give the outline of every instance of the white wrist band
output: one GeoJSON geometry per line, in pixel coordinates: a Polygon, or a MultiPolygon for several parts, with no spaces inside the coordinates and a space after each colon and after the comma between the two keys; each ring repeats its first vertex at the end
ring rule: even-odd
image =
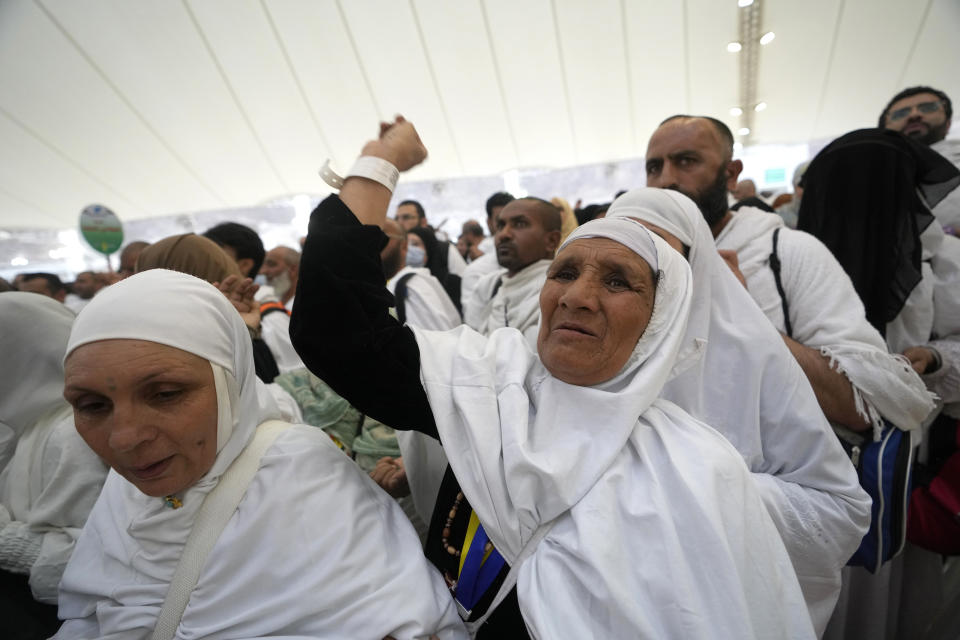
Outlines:
{"type": "Polygon", "coordinates": [[[361,156],[356,161],[346,177],[363,177],[379,183],[389,189],[391,193],[395,190],[399,177],[400,172],[393,164],[386,160],[378,157],[370,156],[361,156]]]}
{"type": "Polygon", "coordinates": [[[320,170],[319,173],[323,181],[331,187],[335,189],[339,189],[342,188],[345,179],[335,173],[330,167],[330,159],[328,158],[320,170]]]}

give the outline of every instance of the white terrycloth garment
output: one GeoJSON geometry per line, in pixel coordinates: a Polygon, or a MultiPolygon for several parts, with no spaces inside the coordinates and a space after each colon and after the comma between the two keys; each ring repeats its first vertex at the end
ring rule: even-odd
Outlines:
{"type": "Polygon", "coordinates": [[[485,255],[490,254],[495,254],[496,250],[495,244],[493,236],[485,236],[478,245],[478,249],[485,255]]]}
{"type": "MultiPolygon", "coordinates": [[[[277,637],[345,638],[420,637],[435,633],[444,639],[467,637],[441,578],[423,559],[418,539],[400,508],[335,447],[327,436],[315,428],[299,425],[286,429],[268,449],[239,506],[207,558],[176,635],[179,639],[277,637]]],[[[207,359],[225,377],[224,389],[218,382],[218,455],[209,473],[181,494],[182,508],[169,509],[160,498],[148,497],[113,470],[83,531],[61,584],[60,615],[65,621],[56,638],[149,638],[186,540],[204,498],[252,438],[258,425],[279,415],[265,387],[256,380],[249,337],[242,320],[223,295],[207,283],[187,275],[158,269],[140,273],[102,292],[78,317],[68,348],[104,339],[140,339],[175,347],[207,359]],[[186,319],[191,323],[191,331],[181,330],[186,319]]]]}
{"type": "Polygon", "coordinates": [[[101,491],[108,469],[79,436],[75,430],[72,409],[65,402],[61,407],[42,417],[21,437],[14,456],[0,477],[0,509],[11,518],[0,530],[0,568],[19,573],[29,574],[29,583],[35,599],[46,604],[57,604],[59,584],[82,528],[101,491]]]}
{"type": "MultiPolygon", "coordinates": [[[[280,373],[301,369],[305,366],[293,347],[289,334],[290,316],[286,313],[278,311],[273,311],[261,316],[261,337],[273,356],[280,373]]],[[[265,286],[258,291],[256,298],[258,304],[279,301],[271,287],[265,286]]],[[[287,304],[292,305],[293,297],[287,304]]],[[[293,307],[285,305],[288,310],[293,307]]]]}
{"type": "MultiPolygon", "coordinates": [[[[416,431],[397,431],[396,435],[416,513],[424,523],[430,523],[439,489],[448,463],[439,441],[416,431]]],[[[426,268],[416,268],[407,266],[392,277],[387,283],[388,290],[394,294],[397,282],[408,273],[416,274],[407,280],[408,296],[405,309],[407,325],[421,329],[441,331],[452,329],[461,324],[460,317],[441,284],[426,268]]]]}
{"type": "Polygon", "coordinates": [[[466,262],[460,254],[455,245],[445,241],[439,241],[440,246],[446,245],[448,254],[447,263],[448,271],[452,274],[462,276],[467,266],[466,262]]]}
{"type": "Polygon", "coordinates": [[[51,299],[41,302],[38,295],[25,292],[7,292],[13,297],[5,296],[0,299],[4,322],[0,337],[0,351],[3,355],[4,366],[0,368],[0,386],[4,391],[0,396],[0,471],[13,455],[19,437],[41,416],[62,405],[63,379],[62,348],[66,343],[75,315],[63,305],[51,299]]]}
{"type": "Polygon", "coordinates": [[[891,351],[901,352],[909,347],[927,345],[937,349],[941,356],[942,362],[940,369],[922,377],[929,389],[940,397],[947,415],[960,415],[960,328],[960,238],[945,235],[935,220],[920,236],[923,247],[921,271],[922,279],[910,293],[900,314],[887,325],[886,338],[891,351]]]}
{"type": "MultiPolygon", "coordinates": [[[[447,461],[440,443],[435,439],[415,431],[398,431],[396,435],[404,465],[415,509],[423,522],[430,523],[437,495],[447,465],[447,461]]],[[[452,329],[461,324],[460,317],[441,283],[425,268],[417,268],[406,266],[386,283],[388,290],[394,294],[397,282],[408,273],[416,274],[407,280],[408,295],[405,305],[406,323],[410,326],[428,330],[442,331],[452,329]]]]}
{"type": "Polygon", "coordinates": [[[711,233],[695,203],[679,192],[649,188],[631,190],[612,203],[606,218],[629,217],[649,222],[677,237],[689,250],[688,258],[693,277],[692,305],[684,343],[706,343],[703,357],[665,384],[662,396],[716,429],[734,445],[747,463],[793,562],[818,634],[823,632],[840,592],[840,571],[857,547],[870,522],[870,498],[861,488],[856,473],[821,411],[809,382],[779,335],[717,253],[711,233]]]}
{"type": "MultiPolygon", "coordinates": [[[[651,638],[813,638],[814,631],[786,550],[741,458],[722,436],[657,395],[673,370],[682,343],[690,302],[690,271],[681,256],[654,237],[661,270],[651,320],[623,369],[612,379],[592,387],[572,386],[551,376],[517,330],[501,329],[486,338],[466,327],[443,333],[415,331],[421,356],[421,376],[447,456],[466,497],[498,550],[516,571],[518,600],[528,629],[534,638],[642,637],[651,638]]],[[[599,220],[580,227],[578,237],[602,235],[603,225],[615,222],[599,220]]]]}
{"type": "MultiPolygon", "coordinates": [[[[956,233],[960,233],[960,187],[952,191],[932,209],[939,225],[952,227],[956,233]]],[[[960,168],[960,139],[945,139],[931,145],[930,148],[938,153],[960,168]]]]}
{"type": "Polygon", "coordinates": [[[406,322],[410,325],[432,330],[444,330],[451,329],[461,324],[460,316],[439,280],[430,273],[429,269],[405,266],[387,282],[387,289],[395,295],[396,286],[400,279],[409,274],[415,274],[406,280],[407,294],[405,302],[405,310],[406,322]]]}
{"type": "Polygon", "coordinates": [[[5,409],[1,419],[15,427],[20,435],[15,452],[0,476],[0,569],[28,575],[34,598],[48,604],[56,604],[58,586],[77,539],[107,475],[107,468],[80,438],[74,427],[73,412],[62,397],[63,379],[62,357],[74,318],[74,314],[53,299],[31,293],[10,292],[0,296],[0,353],[4,354],[3,367],[0,371],[0,404],[5,409]]]}
{"type": "Polygon", "coordinates": [[[490,251],[467,265],[461,280],[461,301],[464,323],[472,327],[479,326],[484,308],[489,300],[489,296],[485,299],[476,293],[477,288],[486,275],[494,272],[505,274],[507,270],[500,266],[494,248],[490,251]]]}
{"type": "Polygon", "coordinates": [[[537,340],[538,328],[540,318],[539,295],[545,281],[547,271],[552,261],[545,258],[527,266],[512,277],[508,277],[506,272],[492,272],[483,277],[474,290],[470,304],[473,309],[481,310],[471,317],[468,325],[485,335],[489,335],[498,328],[509,327],[516,328],[524,335],[531,347],[535,348],[537,340]],[[497,289],[498,280],[501,284],[497,289]]]}
{"type": "Polygon", "coordinates": [[[778,330],[786,331],[781,301],[769,263],[774,229],[780,228],[778,254],[781,264],[781,278],[788,301],[794,340],[808,347],[818,349],[852,384],[858,412],[878,429],[884,417],[902,429],[918,429],[934,407],[933,400],[920,379],[904,359],[889,353],[882,337],[866,320],[864,308],[849,278],[827,248],[812,235],[784,227],[781,217],[754,208],[744,207],[738,210],[716,238],[716,247],[736,251],[751,296],[778,330]]]}

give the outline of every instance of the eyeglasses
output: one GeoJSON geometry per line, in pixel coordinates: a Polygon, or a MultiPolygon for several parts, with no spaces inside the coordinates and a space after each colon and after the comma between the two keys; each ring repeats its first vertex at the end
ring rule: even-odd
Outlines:
{"type": "Polygon", "coordinates": [[[903,107],[890,112],[889,117],[892,121],[900,120],[909,116],[915,107],[920,113],[927,114],[933,113],[940,110],[942,104],[940,100],[920,103],[912,106],[903,107]]]}

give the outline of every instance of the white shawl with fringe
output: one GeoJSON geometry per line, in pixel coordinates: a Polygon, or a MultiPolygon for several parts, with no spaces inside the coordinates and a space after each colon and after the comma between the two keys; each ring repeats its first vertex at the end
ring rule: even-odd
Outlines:
{"type": "Polygon", "coordinates": [[[781,279],[788,302],[794,340],[830,358],[830,365],[847,376],[852,385],[858,413],[879,429],[884,417],[903,430],[917,430],[934,408],[934,400],[919,377],[903,357],[889,353],[882,337],[866,320],[864,308],[849,278],[829,250],[818,240],[809,234],[787,228],[780,217],[755,208],[745,207],[738,210],[716,238],[716,247],[735,251],[750,294],[764,313],[779,331],[786,331],[781,301],[769,261],[774,231],[779,228],[778,254],[781,264],[781,279]]]}

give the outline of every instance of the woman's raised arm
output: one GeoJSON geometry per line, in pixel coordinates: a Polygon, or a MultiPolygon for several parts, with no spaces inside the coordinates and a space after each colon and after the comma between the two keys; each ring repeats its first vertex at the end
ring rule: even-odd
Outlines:
{"type": "MultiPolygon", "coordinates": [[[[379,255],[387,240],[380,227],[385,219],[392,191],[378,182],[362,177],[347,177],[339,196],[331,195],[313,211],[300,265],[300,272],[290,327],[291,341],[307,367],[362,412],[396,429],[416,430],[436,438],[436,427],[420,379],[420,356],[414,334],[388,313],[394,299],[386,288],[379,255]]],[[[393,125],[381,124],[381,137],[364,145],[362,155],[383,158],[403,172],[425,159],[427,153],[413,126],[399,117],[393,125]]]]}
{"type": "MultiPolygon", "coordinates": [[[[387,160],[401,173],[410,169],[424,161],[427,155],[427,151],[413,125],[398,115],[394,123],[380,123],[380,138],[365,143],[360,157],[374,157],[387,160]]],[[[340,192],[340,198],[362,224],[381,226],[385,220],[392,191],[382,184],[367,178],[354,176],[346,178],[340,192]]]]}

